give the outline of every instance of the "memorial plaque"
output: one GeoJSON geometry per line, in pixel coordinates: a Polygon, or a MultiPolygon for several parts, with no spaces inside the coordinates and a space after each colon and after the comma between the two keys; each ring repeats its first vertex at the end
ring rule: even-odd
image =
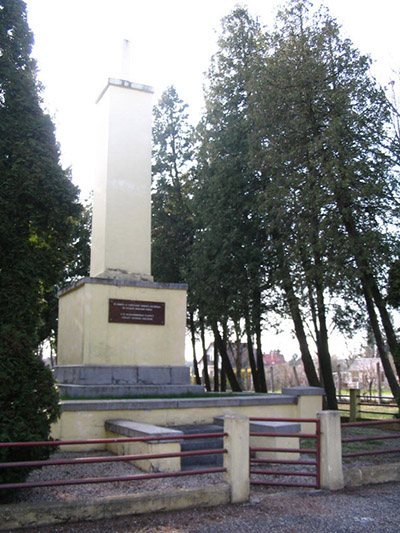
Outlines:
{"type": "Polygon", "coordinates": [[[109,322],[118,323],[144,324],[157,325],[165,325],[165,302],[155,302],[131,300],[113,299],[109,299],[109,322]]]}

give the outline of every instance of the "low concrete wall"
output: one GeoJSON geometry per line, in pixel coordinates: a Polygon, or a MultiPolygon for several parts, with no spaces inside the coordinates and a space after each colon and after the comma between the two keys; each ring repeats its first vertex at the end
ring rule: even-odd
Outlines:
{"type": "Polygon", "coordinates": [[[400,481],[400,463],[388,463],[388,464],[364,466],[353,468],[343,470],[344,478],[344,483],[345,487],[359,486],[367,484],[373,484],[397,481],[400,481]]]}
{"type": "MultiPolygon", "coordinates": [[[[229,415],[277,417],[297,417],[297,410],[298,398],[290,395],[270,394],[262,396],[214,397],[178,399],[102,400],[66,401],[62,403],[62,418],[52,427],[52,437],[59,440],[88,439],[100,439],[105,437],[105,421],[111,419],[118,419],[133,420],[139,423],[148,423],[163,427],[172,427],[176,425],[193,424],[212,424],[215,417],[229,415]]],[[[88,449],[82,446],[71,446],[62,448],[66,450],[77,450],[88,449]]],[[[104,444],[95,446],[91,444],[90,449],[104,449],[104,444]]],[[[310,416],[316,416],[314,411],[310,416]]]]}
{"type": "Polygon", "coordinates": [[[112,517],[163,511],[179,510],[194,507],[203,507],[220,505],[230,503],[230,490],[228,485],[224,483],[205,486],[199,488],[182,489],[165,492],[152,492],[123,497],[104,498],[92,501],[60,502],[46,502],[27,504],[23,503],[4,505],[0,505],[0,530],[4,531],[29,527],[37,527],[55,524],[104,519],[112,517]]]}

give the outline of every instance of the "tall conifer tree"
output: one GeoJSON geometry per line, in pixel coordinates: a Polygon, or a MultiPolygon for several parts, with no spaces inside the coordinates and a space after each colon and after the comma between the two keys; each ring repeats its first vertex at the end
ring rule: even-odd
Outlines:
{"type": "Polygon", "coordinates": [[[385,276],[385,265],[391,260],[393,229],[387,223],[393,221],[398,185],[390,152],[389,124],[390,108],[383,92],[369,74],[369,59],[358,52],[348,40],[342,38],[339,26],[324,9],[312,13],[311,3],[306,0],[290,0],[279,16],[276,31],[267,36],[268,56],[254,75],[253,92],[256,112],[253,117],[256,125],[253,130],[259,167],[267,181],[265,204],[269,226],[277,230],[273,235],[277,247],[284,252],[297,292],[302,298],[303,305],[308,306],[314,327],[321,370],[330,408],[337,408],[328,344],[327,316],[333,312],[332,302],[336,296],[344,301],[356,296],[358,303],[362,294],[375,333],[383,364],[394,394],[398,393],[398,385],[387,358],[378,320],[379,314],[399,375],[398,343],[381,294],[380,282],[385,276]]]}
{"type": "MultiPolygon", "coordinates": [[[[51,425],[59,414],[58,397],[50,370],[46,368],[36,351],[40,328],[48,294],[53,293],[55,285],[63,278],[65,266],[72,252],[71,245],[74,222],[79,213],[76,189],[59,163],[59,152],[51,119],[41,108],[40,87],[37,81],[35,63],[31,56],[33,37],[27,23],[26,6],[22,0],[0,0],[0,382],[0,441],[47,440],[51,425]]],[[[13,450],[1,450],[1,458],[17,459],[23,454],[24,459],[38,457],[47,454],[33,449],[28,452],[17,448],[13,450]]],[[[9,475],[16,480],[27,473],[15,468],[9,475]]]]}

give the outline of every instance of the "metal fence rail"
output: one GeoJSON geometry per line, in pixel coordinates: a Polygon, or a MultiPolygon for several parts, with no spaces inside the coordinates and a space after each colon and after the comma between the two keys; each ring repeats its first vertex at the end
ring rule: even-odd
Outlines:
{"type": "Polygon", "coordinates": [[[364,394],[363,395],[359,389],[350,389],[350,394],[348,395],[340,394],[337,398],[339,409],[344,415],[348,414],[351,422],[361,418],[365,418],[379,416],[387,416],[389,417],[397,414],[399,407],[395,401],[393,396],[388,396],[364,394]],[[378,412],[376,408],[382,408],[378,412]],[[368,415],[365,417],[361,416],[363,415],[368,415]]]}
{"type": "MultiPolygon", "coordinates": [[[[165,458],[175,458],[180,457],[224,454],[228,452],[225,448],[211,449],[179,452],[144,454],[110,456],[98,457],[83,457],[71,459],[67,459],[40,461],[20,461],[0,463],[0,469],[5,469],[23,467],[41,467],[71,464],[80,464],[101,463],[121,461],[146,460],[165,458]]],[[[117,481],[135,481],[161,478],[189,476],[212,473],[227,472],[225,467],[216,467],[174,472],[164,472],[126,476],[115,476],[48,481],[11,483],[0,484],[0,490],[69,485],[116,482],[117,481]]],[[[59,446],[72,445],[81,445],[125,442],[134,442],[179,441],[185,439],[221,438],[228,435],[224,432],[219,433],[190,434],[175,436],[160,436],[124,438],[117,438],[82,440],[56,441],[26,442],[6,442],[0,443],[0,448],[59,446]]]]}
{"type": "MultiPolygon", "coordinates": [[[[386,406],[397,407],[397,405],[393,396],[381,396],[365,394],[361,394],[360,396],[363,400],[369,404],[377,404],[386,406]]],[[[338,403],[345,404],[350,403],[350,395],[344,394],[340,394],[337,398],[338,403]]]]}
{"type": "MultiPolygon", "coordinates": [[[[399,429],[399,432],[393,432],[392,434],[360,436],[348,438],[342,438],[342,443],[378,441],[393,439],[400,439],[400,419],[386,420],[373,421],[357,422],[345,423],[341,424],[342,428],[357,427],[361,428],[370,427],[378,427],[386,425],[397,425],[399,429]]],[[[396,448],[390,448],[383,450],[379,449],[369,450],[361,450],[354,452],[346,452],[342,453],[343,458],[353,457],[399,453],[400,453],[400,447],[396,448]]]]}
{"type": "Polygon", "coordinates": [[[315,440],[315,448],[309,448],[261,447],[250,447],[250,485],[275,486],[297,487],[320,488],[320,420],[312,418],[303,419],[285,418],[273,418],[251,417],[249,421],[284,422],[315,423],[315,433],[266,433],[250,431],[250,437],[277,437],[307,439],[311,439],[315,440]],[[257,458],[251,456],[257,452],[286,453],[300,453],[300,459],[257,458]],[[290,470],[253,468],[254,466],[270,464],[305,466],[314,467],[313,470],[296,469],[290,470]],[[300,480],[296,481],[288,481],[281,479],[286,476],[291,477],[314,478],[314,484],[306,483],[300,480]],[[272,479],[254,479],[255,475],[280,477],[280,480],[272,479]],[[316,458],[311,460],[301,458],[301,454],[314,454],[316,458]]]}

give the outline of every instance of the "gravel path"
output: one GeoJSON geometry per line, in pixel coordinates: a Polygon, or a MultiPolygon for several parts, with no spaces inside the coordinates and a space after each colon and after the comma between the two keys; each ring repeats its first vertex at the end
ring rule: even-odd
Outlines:
{"type": "MultiPolygon", "coordinates": [[[[13,502],[55,502],[59,501],[70,502],[85,499],[92,499],[105,497],[122,496],[153,491],[195,487],[201,485],[221,483],[224,474],[209,474],[171,478],[143,480],[132,482],[114,482],[93,484],[69,485],[48,488],[44,487],[24,489],[16,492],[13,502]]],[[[127,476],[139,475],[144,473],[129,462],[119,461],[118,462],[64,465],[60,466],[51,466],[32,471],[28,478],[29,482],[69,479],[127,476]]],[[[76,457],[115,457],[112,453],[105,451],[92,452],[55,452],[50,459],[72,459],[76,457]]]]}
{"type": "MultiPolygon", "coordinates": [[[[363,533],[400,532],[400,482],[344,490],[335,493],[297,488],[285,489],[252,487],[250,503],[203,509],[194,509],[177,512],[156,513],[140,516],[123,517],[93,522],[25,529],[33,533],[83,532],[104,533],[125,533],[129,532],[146,533],[154,532],[169,533],[206,533],[279,532],[290,533],[335,532],[363,533]]],[[[113,483],[26,489],[19,492],[15,501],[24,502],[37,502],[89,500],[109,496],[122,496],[134,493],[158,490],[167,491],[177,488],[184,488],[221,482],[223,474],[205,474],[207,475],[142,481],[133,483],[118,482],[113,483]]],[[[30,481],[48,479],[133,475],[141,472],[132,465],[124,462],[86,465],[66,465],[62,467],[49,467],[31,472],[30,481]]],[[[399,454],[386,455],[344,460],[344,467],[360,466],[366,463],[399,462],[399,454]]],[[[70,452],[56,452],[51,458],[71,458],[77,455],[70,452]]],[[[79,452],[79,456],[112,455],[103,452],[79,452]]],[[[379,447],[389,447],[395,445],[392,441],[380,441],[379,447]]]]}
{"type": "Polygon", "coordinates": [[[364,533],[371,531],[378,533],[398,533],[400,529],[400,483],[392,483],[339,491],[335,493],[323,491],[312,491],[308,489],[282,492],[271,494],[259,489],[253,490],[250,503],[202,509],[194,509],[177,512],[156,513],[149,515],[135,516],[91,522],[29,529],[24,531],[34,533],[131,533],[242,533],[246,532],[319,533],[364,533]]]}

